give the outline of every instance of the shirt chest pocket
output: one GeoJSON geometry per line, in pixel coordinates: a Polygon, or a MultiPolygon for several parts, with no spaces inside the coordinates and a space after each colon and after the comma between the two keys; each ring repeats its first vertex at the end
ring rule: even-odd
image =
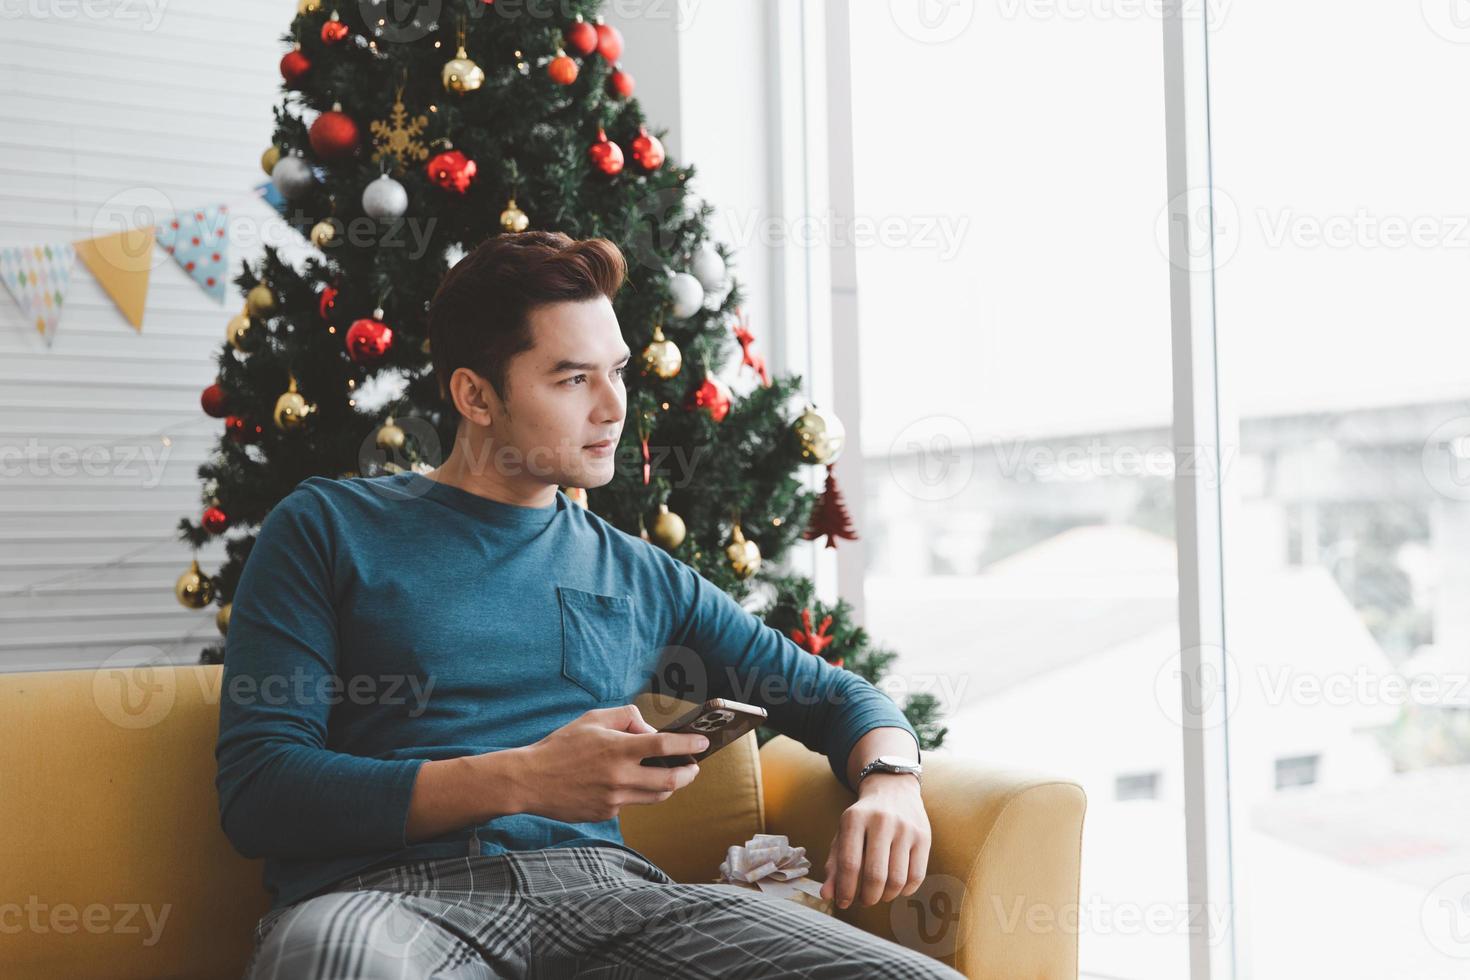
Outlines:
{"type": "Polygon", "coordinates": [[[638,658],[634,642],[633,602],[631,596],[611,596],[558,586],[563,646],[562,675],[600,701],[619,701],[632,695],[638,658]]]}

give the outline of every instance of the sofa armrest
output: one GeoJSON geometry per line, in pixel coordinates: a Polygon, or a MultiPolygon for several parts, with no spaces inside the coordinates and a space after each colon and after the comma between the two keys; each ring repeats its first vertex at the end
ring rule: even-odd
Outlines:
{"type": "MultiPolygon", "coordinates": [[[[1075,782],[1022,771],[997,769],[939,751],[925,753],[922,794],[934,834],[925,882],[916,894],[866,908],[855,904],[835,914],[868,931],[933,955],[969,977],[1075,980],[1077,973],[1077,929],[1084,792],[1075,782]]],[[[857,798],[834,778],[826,759],[785,736],[776,736],[760,749],[767,832],[787,835],[794,844],[806,846],[815,878],[824,878],[827,855],[841,813],[857,798]]]]}

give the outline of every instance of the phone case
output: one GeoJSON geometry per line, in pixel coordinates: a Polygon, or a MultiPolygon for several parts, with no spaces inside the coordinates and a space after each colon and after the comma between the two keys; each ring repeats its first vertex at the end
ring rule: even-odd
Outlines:
{"type": "Polygon", "coordinates": [[[642,765],[672,767],[700,761],[763,724],[768,714],[764,708],[726,699],[715,698],[681,716],[659,730],[663,732],[696,733],[705,735],[709,740],[709,746],[702,752],[692,755],[649,757],[642,760],[642,765]]]}

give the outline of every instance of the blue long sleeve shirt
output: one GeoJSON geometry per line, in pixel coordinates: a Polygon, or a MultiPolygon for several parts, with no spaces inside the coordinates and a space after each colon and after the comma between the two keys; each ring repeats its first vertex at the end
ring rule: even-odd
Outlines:
{"type": "Polygon", "coordinates": [[[558,492],[552,506],[507,505],[408,471],[387,478],[306,479],[267,513],[236,588],[224,657],[216,777],[222,828],[242,856],[265,859],[264,882],[277,909],[369,868],[426,859],[593,843],[625,848],[618,820],[572,824],[524,812],[409,843],[405,830],[416,773],[424,762],[529,745],[592,708],[627,704],[657,676],[665,692],[692,702],[724,696],[766,707],[769,726],[828,756],[833,772],[845,785],[847,757],[863,733],[880,726],[913,729],[892,700],[853,672],[833,667],[765,624],[686,564],[611,525],[558,492]]]}

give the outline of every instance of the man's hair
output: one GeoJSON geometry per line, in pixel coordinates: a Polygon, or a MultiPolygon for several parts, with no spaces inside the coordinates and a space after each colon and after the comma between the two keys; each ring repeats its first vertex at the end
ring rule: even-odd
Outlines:
{"type": "Polygon", "coordinates": [[[443,400],[454,410],[448,382],[456,369],[464,366],[486,378],[503,401],[508,397],[508,364],[515,355],[534,348],[528,315],[539,306],[562,301],[587,301],[603,295],[612,300],[626,279],[626,262],[617,245],[603,238],[576,240],[561,232],[530,231],[492,236],[459,261],[444,278],[432,300],[427,318],[433,368],[443,400]]]}

